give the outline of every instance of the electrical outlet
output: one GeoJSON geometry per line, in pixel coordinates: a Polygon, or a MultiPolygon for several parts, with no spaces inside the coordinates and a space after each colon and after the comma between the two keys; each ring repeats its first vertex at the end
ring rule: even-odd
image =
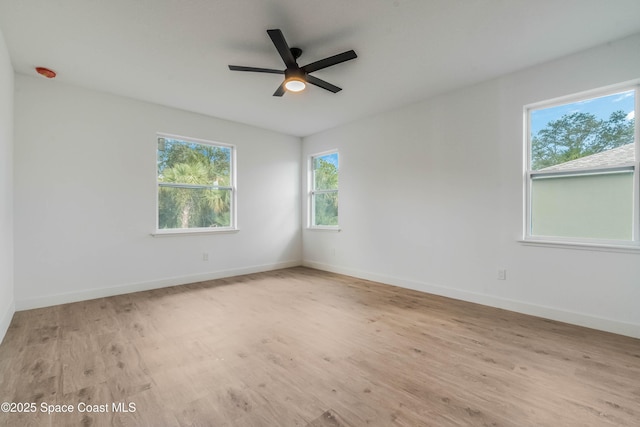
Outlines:
{"type": "Polygon", "coordinates": [[[498,272],[497,279],[500,280],[506,280],[506,269],[499,269],[498,272]]]}
{"type": "Polygon", "coordinates": [[[209,254],[207,252],[203,252],[202,256],[202,260],[205,261],[209,261],[209,254]]]}

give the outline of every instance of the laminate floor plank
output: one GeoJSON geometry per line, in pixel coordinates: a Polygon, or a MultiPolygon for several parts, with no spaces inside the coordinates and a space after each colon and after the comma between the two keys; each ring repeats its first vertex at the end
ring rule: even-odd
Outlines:
{"type": "Polygon", "coordinates": [[[248,426],[352,427],[361,426],[640,426],[640,340],[312,269],[291,268],[56,306],[16,313],[0,348],[0,402],[37,403],[36,413],[0,413],[0,426],[248,426]],[[39,405],[73,405],[74,413],[44,413],[39,405]],[[78,411],[87,405],[95,410],[78,411]]]}
{"type": "Polygon", "coordinates": [[[60,347],[57,356],[62,366],[62,393],[65,395],[96,384],[105,382],[108,376],[103,355],[98,342],[97,336],[92,334],[84,334],[76,331],[63,334],[65,337],[60,339],[60,347]]]}

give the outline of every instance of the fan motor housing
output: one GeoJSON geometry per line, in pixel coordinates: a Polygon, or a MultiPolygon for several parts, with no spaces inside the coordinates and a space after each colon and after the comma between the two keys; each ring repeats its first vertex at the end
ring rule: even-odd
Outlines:
{"type": "Polygon", "coordinates": [[[292,79],[290,78],[295,78],[303,80],[306,80],[306,73],[299,68],[295,69],[286,69],[285,72],[285,80],[292,79]]]}

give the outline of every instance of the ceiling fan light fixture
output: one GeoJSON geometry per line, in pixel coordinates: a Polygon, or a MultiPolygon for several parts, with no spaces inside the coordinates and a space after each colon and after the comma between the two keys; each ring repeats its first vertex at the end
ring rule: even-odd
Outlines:
{"type": "Polygon", "coordinates": [[[303,79],[295,77],[293,77],[288,79],[285,83],[285,87],[288,91],[293,92],[299,92],[305,89],[306,88],[306,84],[303,79]]]}
{"type": "Polygon", "coordinates": [[[281,97],[287,92],[299,92],[304,90],[308,84],[316,86],[336,94],[343,89],[312,75],[310,73],[317,71],[357,58],[355,51],[351,50],[310,63],[302,67],[298,65],[297,60],[303,52],[298,48],[290,48],[287,43],[281,30],[277,29],[269,29],[267,32],[286,67],[285,70],[232,65],[228,66],[231,71],[244,71],[277,74],[284,74],[284,79],[272,96],[281,97]]]}

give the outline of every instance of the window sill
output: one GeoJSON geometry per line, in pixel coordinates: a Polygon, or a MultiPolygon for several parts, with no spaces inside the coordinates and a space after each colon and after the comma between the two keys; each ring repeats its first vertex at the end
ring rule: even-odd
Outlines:
{"type": "Polygon", "coordinates": [[[341,228],[337,227],[307,227],[307,230],[312,231],[323,231],[336,232],[340,232],[341,230],[341,228]]]}
{"type": "Polygon", "coordinates": [[[625,244],[613,244],[576,242],[545,240],[519,240],[518,242],[526,246],[533,246],[554,248],[569,249],[593,251],[627,253],[640,254],[640,246],[631,244],[623,245],[625,244]]]}
{"type": "Polygon", "coordinates": [[[217,234],[236,233],[240,231],[236,228],[208,228],[206,229],[197,229],[189,230],[185,229],[165,230],[159,230],[154,233],[151,233],[151,236],[156,237],[184,236],[187,235],[208,235],[217,234]]]}

